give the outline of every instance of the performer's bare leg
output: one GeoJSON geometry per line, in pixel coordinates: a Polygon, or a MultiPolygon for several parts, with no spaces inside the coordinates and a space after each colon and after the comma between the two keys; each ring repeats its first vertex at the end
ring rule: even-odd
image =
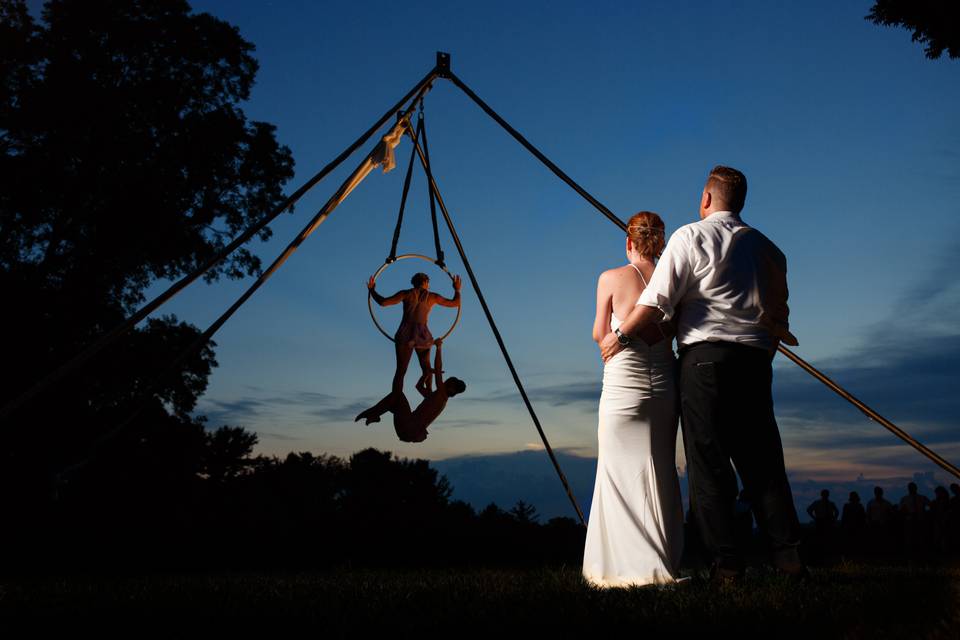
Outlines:
{"type": "Polygon", "coordinates": [[[395,348],[396,356],[396,370],[392,385],[392,393],[402,393],[403,387],[403,381],[414,349],[410,346],[397,344],[395,348]]]}
{"type": "Polygon", "coordinates": [[[426,399],[432,391],[432,377],[433,371],[430,366],[430,348],[427,349],[417,350],[417,356],[421,367],[422,375],[416,384],[417,391],[426,399]]]}
{"type": "Polygon", "coordinates": [[[372,407],[365,410],[356,416],[355,422],[363,418],[365,419],[365,424],[368,425],[375,422],[379,422],[382,414],[393,410],[396,403],[397,396],[392,391],[372,407]]]}

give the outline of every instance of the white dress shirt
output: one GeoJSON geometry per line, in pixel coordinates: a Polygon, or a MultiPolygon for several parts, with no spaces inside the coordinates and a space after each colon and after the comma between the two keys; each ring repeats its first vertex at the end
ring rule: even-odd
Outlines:
{"type": "Polygon", "coordinates": [[[650,281],[636,303],[659,308],[667,321],[678,313],[677,342],[680,347],[702,341],[729,341],[771,350],[779,337],[785,344],[796,345],[798,340],[789,332],[785,256],[765,235],[744,223],[737,214],[727,211],[716,211],[702,220],[682,226],[671,235],[650,281]]]}

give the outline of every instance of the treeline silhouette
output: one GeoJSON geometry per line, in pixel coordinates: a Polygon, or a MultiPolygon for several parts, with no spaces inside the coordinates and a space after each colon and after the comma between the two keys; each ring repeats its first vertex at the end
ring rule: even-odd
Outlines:
{"type": "Polygon", "coordinates": [[[452,487],[426,460],[397,459],[389,452],[368,448],[347,458],[291,452],[285,458],[247,455],[257,436],[236,428],[222,428],[205,435],[202,446],[189,459],[139,458],[103,458],[82,468],[55,489],[41,505],[35,505],[32,519],[8,518],[2,534],[2,567],[16,573],[227,570],[303,570],[342,567],[521,566],[581,562],[584,531],[572,518],[554,518],[542,524],[534,506],[519,502],[508,511],[492,503],[479,512],[463,501],[451,499],[452,487]]]}

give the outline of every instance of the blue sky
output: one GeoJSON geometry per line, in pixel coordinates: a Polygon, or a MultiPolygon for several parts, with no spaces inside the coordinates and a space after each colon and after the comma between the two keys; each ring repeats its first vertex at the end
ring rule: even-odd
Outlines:
{"type": "MultiPolygon", "coordinates": [[[[927,60],[905,30],[878,27],[862,19],[873,2],[635,2],[334,3],[197,0],[191,6],[231,22],[255,47],[260,66],[247,117],[272,122],[297,162],[291,191],[348,145],[433,65],[435,50],[451,51],[454,72],[564,169],[623,219],[643,208],[661,213],[669,232],[694,219],[704,178],[714,164],[734,165],[748,176],[749,192],[743,217],[775,241],[788,257],[792,331],[801,340],[797,351],[885,415],[954,461],[960,460],[955,364],[960,353],[957,285],[960,178],[960,61],[927,60]]],[[[376,170],[216,336],[218,365],[199,408],[215,425],[241,425],[259,434],[258,453],[327,452],[345,456],[369,445],[409,457],[447,459],[477,501],[485,501],[481,465],[496,459],[528,466],[540,444],[469,285],[464,288],[464,319],[445,347],[445,369],[468,383],[420,445],[399,443],[388,422],[368,427],[355,425],[352,416],[388,391],[393,365],[392,347],[369,322],[364,282],[388,253],[409,147],[398,147],[399,169],[385,175],[376,170]]],[[[596,413],[602,366],[591,336],[596,275],[624,262],[622,234],[504,133],[450,83],[439,80],[425,102],[435,174],[493,312],[554,448],[588,459],[596,454],[596,413]]],[[[797,487],[808,481],[834,487],[861,477],[897,486],[917,472],[948,477],[778,356],[775,388],[788,468],[797,487]]],[[[199,283],[162,309],[204,327],[239,295],[246,283],[225,281],[210,286],[199,283]]],[[[268,264],[360,159],[359,153],[273,226],[274,238],[251,246],[268,264]]],[[[431,253],[432,244],[423,178],[415,176],[400,251],[431,253]]],[[[401,264],[383,276],[381,291],[400,288],[412,272],[429,265],[401,264]]],[[[554,484],[518,497],[543,505],[563,492],[554,484]]],[[[464,273],[448,235],[443,242],[452,271],[464,273]]],[[[396,306],[380,316],[389,328],[399,321],[396,306]]],[[[451,319],[446,309],[433,313],[434,330],[451,319]]],[[[433,287],[450,293],[438,272],[433,287]]],[[[577,491],[586,510],[589,487],[577,491]]]]}

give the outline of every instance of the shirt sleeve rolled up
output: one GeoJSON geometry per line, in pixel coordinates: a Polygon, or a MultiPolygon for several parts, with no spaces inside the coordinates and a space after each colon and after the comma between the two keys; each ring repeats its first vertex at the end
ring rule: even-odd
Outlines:
{"type": "Polygon", "coordinates": [[[681,234],[683,227],[672,234],[658,262],[656,269],[647,286],[641,294],[637,304],[658,308],[663,314],[665,322],[673,318],[676,306],[686,291],[686,285],[690,269],[685,240],[681,234]]]}

